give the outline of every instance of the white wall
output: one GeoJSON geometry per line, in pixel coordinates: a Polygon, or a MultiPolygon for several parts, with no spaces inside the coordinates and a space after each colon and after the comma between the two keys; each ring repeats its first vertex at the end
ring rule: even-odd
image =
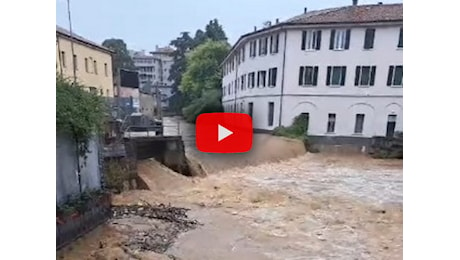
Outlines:
{"type": "MultiPolygon", "coordinates": [[[[389,65],[403,65],[403,50],[397,48],[400,24],[394,26],[376,27],[373,50],[363,50],[365,27],[352,28],[351,32],[350,49],[341,51],[329,50],[329,44],[331,28],[322,28],[321,50],[315,51],[304,51],[300,49],[302,29],[290,29],[287,33],[287,46],[285,60],[283,100],[282,105],[282,120],[281,124],[287,126],[291,124],[294,117],[302,113],[310,113],[309,135],[359,136],[368,137],[375,135],[385,135],[388,115],[393,114],[397,115],[396,131],[403,131],[403,87],[392,87],[386,86],[389,65]],[[375,86],[361,87],[354,86],[355,71],[356,66],[376,66],[375,86]],[[298,87],[299,66],[319,66],[318,85],[313,87],[298,87]],[[345,86],[336,87],[326,86],[327,66],[347,66],[347,72],[345,86]],[[363,134],[359,135],[354,135],[355,116],[359,113],[365,114],[363,134]],[[328,117],[328,113],[336,113],[335,133],[330,134],[326,133],[328,117]]],[[[257,56],[253,58],[249,58],[249,40],[245,45],[245,62],[239,65],[235,64],[235,70],[223,77],[223,86],[228,87],[228,83],[233,82],[237,76],[255,71],[257,80],[257,70],[267,70],[272,67],[278,67],[277,84],[272,89],[271,87],[247,89],[248,78],[246,78],[246,90],[234,92],[230,95],[226,94],[222,99],[225,111],[231,111],[236,97],[237,113],[242,102],[247,113],[247,102],[254,102],[253,121],[254,128],[260,129],[271,130],[279,125],[280,99],[283,71],[284,32],[280,32],[279,52],[273,55],[257,56]],[[274,126],[268,126],[268,102],[275,102],[274,126]]],[[[257,34],[256,38],[263,37],[257,34]]]]}

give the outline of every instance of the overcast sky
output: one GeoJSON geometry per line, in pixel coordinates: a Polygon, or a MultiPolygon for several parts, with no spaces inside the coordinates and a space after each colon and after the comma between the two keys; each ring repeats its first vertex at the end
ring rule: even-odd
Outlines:
{"type": "MultiPolygon", "coordinates": [[[[274,21],[277,17],[281,21],[302,13],[305,6],[310,10],[315,10],[352,4],[352,0],[224,0],[170,0],[166,1],[152,0],[70,0],[73,28],[74,32],[93,41],[101,43],[105,38],[120,38],[124,40],[130,49],[144,50],[153,50],[156,45],[166,45],[183,31],[190,31],[192,36],[197,29],[204,29],[205,25],[212,19],[217,18],[222,25],[231,44],[235,43],[239,36],[253,30],[254,26],[261,27],[264,21],[274,21]]],[[[56,23],[68,29],[67,0],[56,0],[56,23]]],[[[374,4],[380,1],[359,0],[359,4],[374,4]]],[[[402,1],[394,0],[380,0],[384,3],[402,3],[402,1]]]]}

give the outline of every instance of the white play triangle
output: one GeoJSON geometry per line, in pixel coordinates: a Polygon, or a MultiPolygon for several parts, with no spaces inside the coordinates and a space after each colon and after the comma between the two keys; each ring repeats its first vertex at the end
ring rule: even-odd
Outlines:
{"type": "Polygon", "coordinates": [[[219,124],[218,125],[218,142],[219,142],[224,139],[233,134],[233,132],[224,127],[219,124]]]}

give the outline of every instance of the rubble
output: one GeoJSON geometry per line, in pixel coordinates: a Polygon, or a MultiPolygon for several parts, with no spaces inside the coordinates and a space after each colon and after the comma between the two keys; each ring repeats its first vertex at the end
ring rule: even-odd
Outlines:
{"type": "Polygon", "coordinates": [[[165,253],[169,247],[173,244],[179,233],[190,231],[200,224],[195,220],[190,220],[186,214],[189,209],[177,207],[173,207],[169,205],[160,204],[155,206],[148,204],[139,204],[137,205],[128,205],[112,206],[113,220],[113,224],[121,224],[115,220],[134,218],[140,218],[145,220],[145,224],[149,226],[149,228],[138,229],[134,228],[130,235],[128,240],[124,243],[126,247],[135,252],[144,251],[152,251],[158,253],[165,253]]]}

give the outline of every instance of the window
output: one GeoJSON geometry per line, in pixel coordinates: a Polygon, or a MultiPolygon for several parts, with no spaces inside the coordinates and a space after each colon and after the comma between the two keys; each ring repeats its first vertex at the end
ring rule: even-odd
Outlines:
{"type": "Polygon", "coordinates": [[[100,89],[100,94],[102,97],[103,93],[103,89],[100,89]]]}
{"type": "Polygon", "coordinates": [[[340,50],[349,49],[350,41],[351,30],[349,29],[344,29],[338,30],[332,29],[331,31],[330,40],[330,44],[329,49],[334,50],[340,50]]]}
{"type": "Polygon", "coordinates": [[[396,120],[396,115],[388,115],[387,126],[386,133],[386,137],[393,137],[395,132],[396,120]]]}
{"type": "Polygon", "coordinates": [[[268,37],[264,37],[264,38],[259,39],[259,56],[264,55],[268,54],[267,53],[268,37]]]}
{"type": "Polygon", "coordinates": [[[61,51],[61,64],[63,68],[66,68],[66,59],[65,52],[63,51],[61,51]]]}
{"type": "Polygon", "coordinates": [[[270,38],[270,53],[278,53],[279,49],[279,34],[274,34],[276,35],[271,35],[270,38]]]}
{"type": "Polygon", "coordinates": [[[257,42],[258,41],[254,40],[250,42],[250,55],[248,56],[253,57],[255,57],[256,56],[257,42]]]}
{"type": "Polygon", "coordinates": [[[403,28],[400,28],[399,35],[398,43],[397,47],[399,48],[403,48],[403,28]]]}
{"type": "Polygon", "coordinates": [[[355,124],[354,133],[357,134],[361,134],[363,131],[364,119],[365,115],[363,114],[356,114],[355,124]]]}
{"type": "Polygon", "coordinates": [[[251,116],[252,118],[253,114],[253,102],[249,102],[248,105],[248,112],[249,116],[251,116]]]}
{"type": "Polygon", "coordinates": [[[255,72],[252,72],[248,74],[248,88],[254,88],[255,84],[255,72]]]}
{"type": "Polygon", "coordinates": [[[273,126],[274,120],[274,102],[269,102],[268,105],[268,126],[273,126]]]}
{"type": "Polygon", "coordinates": [[[387,86],[402,86],[403,74],[403,66],[390,66],[389,69],[387,81],[387,86]]]}
{"type": "Polygon", "coordinates": [[[265,87],[266,85],[266,71],[258,71],[257,84],[258,87],[265,87]]]}
{"type": "Polygon", "coordinates": [[[222,91],[222,96],[225,96],[226,94],[226,88],[224,85],[222,91]]]}
{"type": "Polygon", "coordinates": [[[73,57],[73,67],[76,69],[74,70],[78,70],[78,68],[77,55],[74,54],[73,57]]]}
{"type": "Polygon", "coordinates": [[[110,92],[108,88],[106,91],[106,96],[109,96],[110,94],[110,92]]]}
{"type": "Polygon", "coordinates": [[[85,58],[85,70],[88,74],[89,73],[89,69],[88,58],[85,58]]]}
{"type": "Polygon", "coordinates": [[[244,44],[241,50],[241,61],[244,62],[245,60],[245,46],[244,44]]]}
{"type": "Polygon", "coordinates": [[[105,76],[108,76],[108,68],[107,63],[104,63],[104,68],[105,76]]]}
{"type": "Polygon", "coordinates": [[[321,42],[322,31],[320,30],[312,30],[310,31],[302,31],[301,51],[302,50],[320,50],[321,42]]]}
{"type": "Polygon", "coordinates": [[[244,113],[244,109],[242,101],[240,104],[240,111],[238,112],[243,113],[244,113]]]}
{"type": "Polygon", "coordinates": [[[304,120],[305,124],[305,128],[306,132],[308,132],[309,126],[309,113],[301,113],[301,118],[304,120]]]}
{"type": "Polygon", "coordinates": [[[375,81],[376,67],[377,66],[358,66],[356,67],[355,76],[355,80],[354,85],[357,86],[374,86],[375,81]]]}
{"type": "Polygon", "coordinates": [[[277,68],[271,68],[269,69],[268,80],[268,86],[271,87],[271,86],[274,87],[276,86],[277,78],[277,68]]]}
{"type": "Polygon", "coordinates": [[[98,75],[96,74],[98,74],[97,69],[97,63],[95,59],[93,62],[94,72],[94,74],[98,75]]]}
{"type": "Polygon", "coordinates": [[[328,133],[334,133],[335,131],[336,114],[335,114],[329,113],[331,114],[328,114],[327,132],[328,133]]]}
{"type": "Polygon", "coordinates": [[[230,95],[231,88],[231,84],[228,84],[227,90],[227,94],[230,95]]]}
{"type": "Polygon", "coordinates": [[[246,75],[242,75],[241,78],[241,90],[244,90],[245,88],[246,75]]]}
{"type": "Polygon", "coordinates": [[[328,86],[332,85],[333,86],[343,86],[345,85],[346,73],[346,66],[328,66],[327,68],[327,72],[326,85],[328,86]]]}
{"type": "Polygon", "coordinates": [[[234,83],[234,92],[237,93],[238,87],[239,86],[239,82],[236,78],[235,80],[234,83]]]}
{"type": "Polygon", "coordinates": [[[97,95],[97,88],[93,87],[89,87],[90,93],[92,93],[97,95]]]}
{"type": "Polygon", "coordinates": [[[301,66],[299,69],[299,86],[315,86],[317,85],[318,73],[318,66],[313,67],[311,66],[301,66]]]}
{"type": "Polygon", "coordinates": [[[365,34],[364,45],[364,49],[373,49],[374,43],[375,33],[375,29],[371,28],[367,28],[369,29],[366,29],[365,34]]]}

